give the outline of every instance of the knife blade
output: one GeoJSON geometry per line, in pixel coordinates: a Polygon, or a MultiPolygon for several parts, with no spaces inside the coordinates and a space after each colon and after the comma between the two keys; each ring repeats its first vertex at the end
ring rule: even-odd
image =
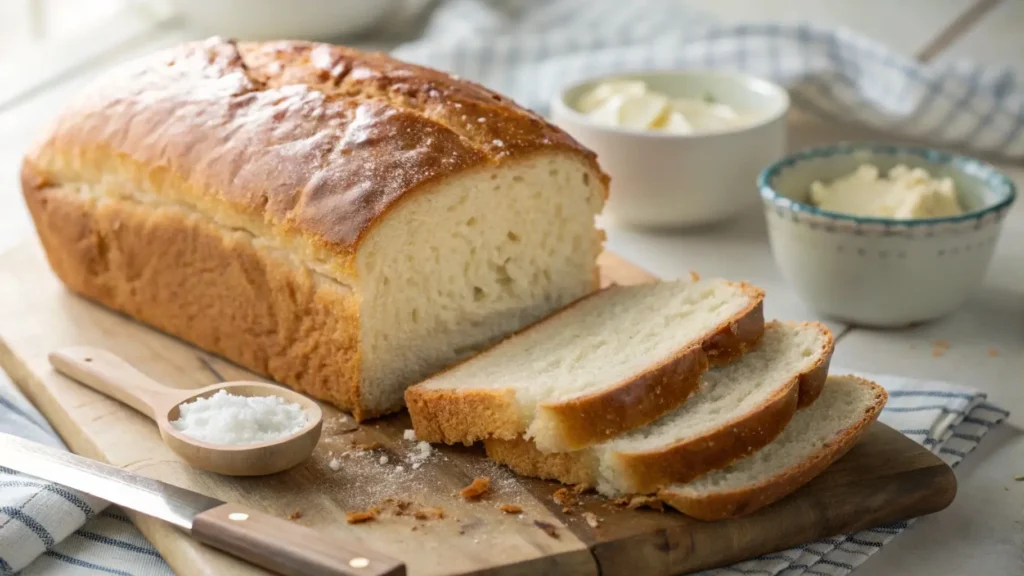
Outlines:
{"type": "Polygon", "coordinates": [[[328,535],[276,517],[212,498],[123,469],[52,448],[8,434],[0,433],[0,466],[66,486],[175,525],[199,541],[261,567],[289,576],[404,576],[406,572],[402,562],[369,550],[357,550],[328,535]]]}
{"type": "Polygon", "coordinates": [[[0,437],[0,460],[4,465],[17,471],[61,484],[173,524],[187,531],[192,531],[193,518],[201,513],[219,506],[224,502],[118,468],[3,433],[0,437]]]}

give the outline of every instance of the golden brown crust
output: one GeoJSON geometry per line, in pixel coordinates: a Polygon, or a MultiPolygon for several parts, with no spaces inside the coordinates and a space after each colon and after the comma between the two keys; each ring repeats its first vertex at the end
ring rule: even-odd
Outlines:
{"type": "Polygon", "coordinates": [[[760,483],[725,492],[713,492],[695,495],[669,489],[659,491],[659,497],[671,506],[687,515],[698,519],[711,521],[737,517],[751,513],[777,501],[792,493],[816,477],[830,465],[848,452],[877,418],[887,400],[887,394],[882,387],[873,382],[853,376],[842,376],[857,381],[872,388],[876,399],[860,420],[829,441],[811,458],[777,476],[766,479],[760,483]]]}
{"type": "Polygon", "coordinates": [[[558,403],[538,405],[537,411],[556,424],[560,441],[559,451],[577,450],[614,437],[622,433],[645,425],[681,405],[699,388],[701,375],[708,369],[708,359],[702,348],[698,345],[679,353],[674,357],[626,382],[606,391],[558,403]]]}
{"type": "MultiPolygon", "coordinates": [[[[616,460],[616,467],[631,492],[652,493],[671,483],[689,481],[710,471],[723,468],[767,445],[779,435],[794,415],[805,389],[817,396],[823,387],[834,346],[831,330],[818,322],[802,322],[799,326],[814,327],[825,338],[816,362],[781,386],[778,391],[755,410],[702,435],[662,449],[642,452],[613,452],[608,457],[616,460]]],[[[558,453],[542,453],[531,442],[518,438],[514,440],[489,440],[484,442],[488,457],[524,475],[556,480],[566,484],[597,485],[597,458],[589,451],[558,453]]]]}
{"type": "Polygon", "coordinates": [[[710,471],[721,469],[735,461],[751,454],[769,444],[779,435],[795,414],[805,389],[813,391],[815,399],[823,387],[827,376],[827,369],[834,350],[834,343],[831,332],[825,325],[815,322],[803,322],[798,325],[815,328],[824,339],[817,361],[806,370],[796,374],[772,396],[754,411],[705,434],[657,451],[639,452],[619,452],[612,456],[620,462],[620,470],[629,475],[628,481],[635,492],[644,493],[653,492],[670,483],[690,481],[710,471]]]}
{"type": "Polygon", "coordinates": [[[374,416],[363,411],[354,394],[360,371],[357,304],[350,290],[255,248],[249,235],[243,232],[227,235],[178,209],[144,207],[130,202],[90,198],[68,188],[35,188],[37,182],[30,171],[22,174],[28,205],[53,271],[71,290],[111,308],[116,309],[307,394],[355,412],[357,419],[374,416]]]}
{"type": "Polygon", "coordinates": [[[303,42],[240,43],[213,38],[142,58],[103,75],[64,109],[45,136],[27,154],[22,165],[22,189],[55,272],[75,291],[365,418],[377,415],[359,404],[360,366],[358,295],[346,290],[356,282],[355,252],[368,231],[400,202],[458,175],[552,153],[566,154],[586,164],[606,196],[608,180],[591,153],[558,128],[487,89],[440,72],[343,47],[303,42]],[[253,247],[265,243],[288,252],[300,265],[288,270],[284,257],[253,247]],[[87,198],[89,192],[107,197],[101,203],[87,198]]]}
{"type": "Polygon", "coordinates": [[[494,461],[507,466],[519,475],[558,481],[565,484],[596,488],[598,481],[596,473],[599,463],[591,450],[582,450],[570,452],[541,453],[531,441],[519,436],[513,439],[490,438],[483,441],[487,457],[494,461]]]}
{"type": "Polygon", "coordinates": [[[749,305],[726,322],[718,326],[697,346],[680,352],[674,357],[634,378],[608,390],[563,402],[538,406],[538,411],[549,411],[560,424],[559,438],[565,439],[558,452],[578,450],[648,424],[683,404],[699,387],[701,376],[709,367],[726,363],[741,356],[759,343],[764,331],[763,304],[764,293],[762,289],[746,283],[735,283],[748,298],[749,305]]]}
{"type": "Polygon", "coordinates": [[[822,324],[815,322],[802,324],[809,325],[816,325],[827,338],[825,346],[828,352],[820,362],[816,363],[812,370],[800,375],[798,382],[799,389],[798,394],[798,409],[806,408],[814,403],[820,395],[826,382],[835,344],[832,332],[822,324]]]}
{"type": "MultiPolygon", "coordinates": [[[[537,405],[538,413],[544,410],[559,427],[558,437],[565,440],[559,451],[578,450],[647,424],[681,405],[698,387],[701,375],[709,368],[708,357],[729,358],[741,355],[741,351],[717,348],[719,346],[734,347],[743,351],[755,346],[762,336],[764,327],[762,307],[763,291],[746,283],[736,283],[751,301],[748,306],[717,327],[700,343],[681,351],[674,357],[616,385],[592,394],[560,402],[537,405]]],[[[431,442],[471,443],[492,438],[512,440],[526,432],[529,423],[519,412],[514,389],[435,389],[419,384],[406,389],[405,398],[417,436],[431,442]]],[[[582,298],[538,322],[551,321],[595,293],[582,298]]],[[[530,329],[530,325],[515,334],[530,329]]]]}
{"type": "Polygon", "coordinates": [[[747,283],[736,283],[750,299],[751,306],[737,314],[734,321],[717,329],[714,334],[703,343],[703,347],[708,356],[710,367],[725,365],[736,360],[759,343],[764,331],[765,324],[763,310],[764,291],[760,288],[747,283]]]}
{"type": "Polygon", "coordinates": [[[652,493],[673,482],[686,482],[710,471],[719,469],[766,446],[780,434],[795,413],[797,402],[797,388],[795,380],[765,402],[756,412],[705,435],[682,442],[658,451],[631,453],[616,453],[611,457],[618,460],[618,468],[637,493],[652,493]]]}
{"type": "MultiPolygon", "coordinates": [[[[443,388],[430,388],[422,383],[407,388],[404,397],[417,438],[428,442],[452,444],[461,443],[468,445],[487,438],[515,439],[525,430],[529,423],[519,411],[515,391],[510,389],[479,389],[459,390],[443,388]]],[[[538,320],[521,328],[504,339],[511,339],[538,324],[556,317],[589,298],[596,296],[602,290],[597,290],[538,320]]],[[[464,359],[463,364],[487,352],[485,348],[464,359]]],[[[432,379],[456,368],[457,363],[436,373],[432,379]]]]}
{"type": "Polygon", "coordinates": [[[278,237],[301,241],[326,259],[338,255],[337,269],[351,272],[349,257],[370,227],[407,194],[476,166],[495,165],[543,151],[571,153],[589,163],[607,192],[607,177],[599,170],[594,155],[551,124],[485,88],[438,71],[403,63],[381,54],[310,42],[239,43],[213,38],[164,51],[120,67],[98,79],[63,111],[46,137],[27,156],[25,162],[49,184],[105,184],[125,187],[124,193],[145,192],[191,205],[251,229],[271,229],[278,237]]]}
{"type": "Polygon", "coordinates": [[[461,442],[468,444],[489,436],[510,439],[517,437],[525,428],[526,424],[519,412],[514,391],[505,389],[488,390],[480,389],[463,392],[447,389],[431,389],[420,386],[413,386],[405,391],[405,400],[417,438],[427,442],[453,444],[461,442]]]}

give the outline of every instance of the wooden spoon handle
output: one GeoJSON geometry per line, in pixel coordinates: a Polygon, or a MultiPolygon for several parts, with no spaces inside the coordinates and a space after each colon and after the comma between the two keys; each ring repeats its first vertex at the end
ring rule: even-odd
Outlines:
{"type": "Polygon", "coordinates": [[[128,405],[156,421],[160,411],[166,410],[186,395],[178,390],[160,384],[139,371],[117,356],[105,350],[87,347],[68,347],[50,353],[48,357],[51,364],[57,371],[89,387],[128,405]]]}
{"type": "Polygon", "coordinates": [[[262,567],[290,576],[404,576],[407,572],[402,562],[369,550],[356,550],[332,537],[291,522],[247,509],[235,504],[227,503],[199,514],[193,520],[192,535],[196,540],[262,567]]]}

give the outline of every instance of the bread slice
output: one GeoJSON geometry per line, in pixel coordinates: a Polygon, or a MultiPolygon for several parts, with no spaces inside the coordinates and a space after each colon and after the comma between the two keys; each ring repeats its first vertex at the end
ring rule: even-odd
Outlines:
{"type": "Polygon", "coordinates": [[[886,391],[875,383],[852,376],[829,377],[819,399],[811,406],[799,412],[776,440],[755,454],[721,470],[713,472],[691,482],[671,485],[659,492],[659,498],[689,516],[705,520],[718,520],[751,513],[788,495],[811,480],[848,451],[877,418],[887,399],[886,391]]]}
{"type": "Polygon", "coordinates": [[[690,480],[711,470],[718,469],[768,444],[780,433],[795,413],[799,402],[809,403],[818,395],[825,380],[833,347],[833,337],[826,326],[816,323],[793,323],[771,322],[765,326],[764,335],[758,347],[732,363],[710,370],[703,377],[701,389],[679,408],[651,424],[590,448],[568,453],[544,454],[525,439],[484,441],[488,456],[521,474],[592,486],[610,497],[624,493],[651,493],[671,483],[690,480]]]}
{"type": "Polygon", "coordinates": [[[523,435],[534,441],[542,452],[576,450],[646,424],[679,406],[697,387],[700,375],[713,363],[726,362],[757,343],[763,333],[762,290],[746,284],[712,280],[658,282],[632,286],[613,286],[583,299],[520,332],[492,348],[407,390],[405,399],[418,437],[429,442],[469,443],[488,438],[513,439],[523,435]]]}

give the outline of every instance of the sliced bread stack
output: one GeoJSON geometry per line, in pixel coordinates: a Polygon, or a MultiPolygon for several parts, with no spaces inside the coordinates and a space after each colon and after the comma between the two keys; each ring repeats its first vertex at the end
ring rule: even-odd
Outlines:
{"type": "Polygon", "coordinates": [[[406,399],[417,436],[430,442],[484,442],[488,456],[521,474],[592,487],[605,495],[656,494],[670,505],[696,518],[717,519],[748,513],[781,498],[813,478],[852,446],[884,406],[885,392],[875,384],[853,378],[826,378],[834,344],[830,330],[820,323],[762,322],[762,290],[723,279],[610,288],[588,297],[518,333],[490,349],[407,390],[406,399]]]}
{"type": "Polygon", "coordinates": [[[820,397],[813,405],[799,411],[778,438],[763,449],[725,468],[711,472],[691,482],[672,484],[659,491],[658,495],[662,500],[683,513],[702,520],[720,520],[753,512],[790,494],[820,474],[833,462],[848,452],[876,419],[887,401],[887,392],[878,384],[852,376],[833,376],[828,378],[820,397]]]}
{"type": "Polygon", "coordinates": [[[489,439],[485,441],[488,456],[522,474],[595,487],[603,494],[611,496],[634,493],[652,493],[671,483],[691,480],[709,471],[721,468],[765,446],[778,436],[796,412],[799,404],[809,404],[822,390],[833,348],[831,332],[822,324],[770,322],[765,328],[763,339],[757,348],[733,362],[710,370],[703,376],[700,389],[683,405],[649,425],[630,431],[608,441],[574,452],[544,453],[531,442],[521,438],[513,440],[489,439]]]}
{"type": "Polygon", "coordinates": [[[757,344],[763,333],[762,291],[750,285],[711,279],[611,287],[584,298],[477,355],[406,390],[406,401],[418,439],[430,442],[470,443],[491,438],[511,440],[524,436],[545,453],[578,450],[648,424],[681,405],[697,388],[708,366],[729,362],[757,344]]]}

